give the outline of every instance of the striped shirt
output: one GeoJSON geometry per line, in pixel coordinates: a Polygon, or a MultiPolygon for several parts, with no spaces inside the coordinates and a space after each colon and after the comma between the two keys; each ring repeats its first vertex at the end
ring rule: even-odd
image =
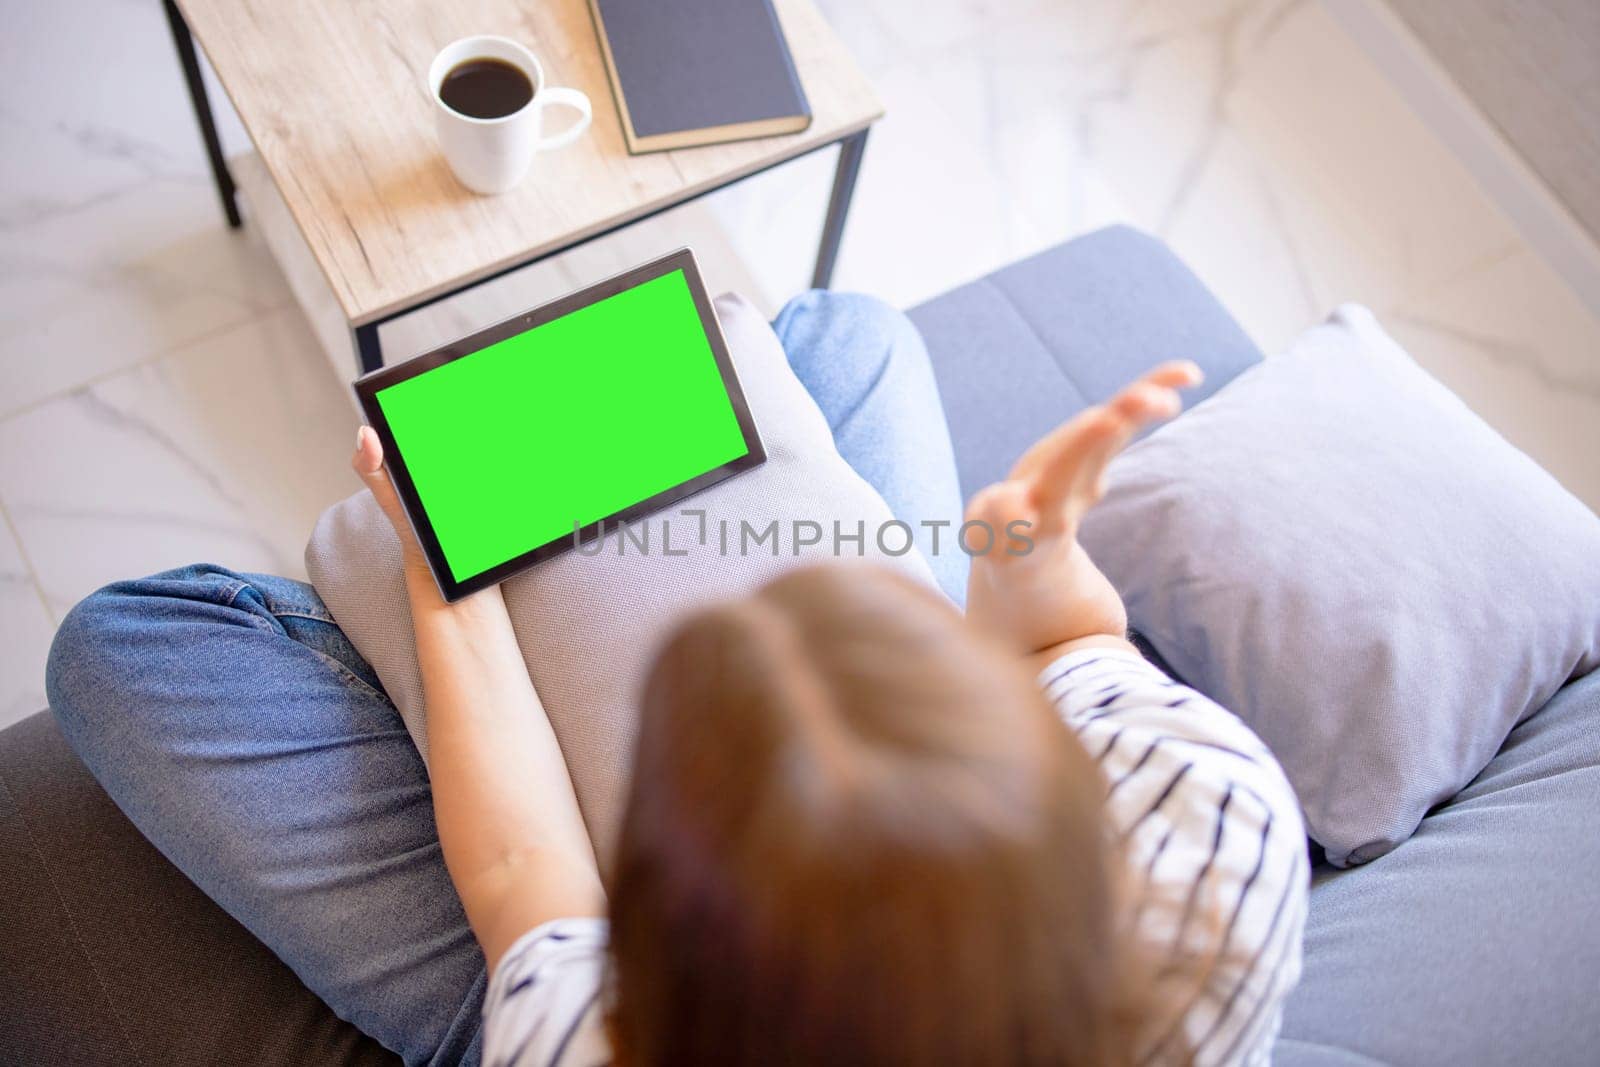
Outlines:
{"type": "Polygon", "coordinates": [[[1195,989],[1192,973],[1170,974],[1172,1016],[1147,1023],[1142,1059],[1147,1062],[1183,1061],[1191,1053],[1195,1064],[1268,1063],[1286,997],[1299,977],[1302,934],[1309,890],[1307,842],[1297,798],[1274,757],[1242,721],[1209,699],[1173,681],[1133,652],[1085,650],[1060,658],[1040,674],[1040,684],[1102,769],[1108,783],[1107,817],[1124,845],[1132,879],[1136,936],[1161,960],[1183,955],[1200,963],[1204,981],[1195,989]]]}
{"type": "MultiPolygon", "coordinates": [[[[1198,1064],[1268,1063],[1285,998],[1299,976],[1301,941],[1308,891],[1306,839],[1297,800],[1280,767],[1259,739],[1234,715],[1129,652],[1094,649],[1067,654],[1040,673],[1040,685],[1101,767],[1107,781],[1107,816],[1129,862],[1135,934],[1158,960],[1184,957],[1194,963],[1158,978],[1171,984],[1168,1016],[1151,1019],[1145,1027],[1143,1060],[1156,1063],[1192,1060],[1198,1064]]],[[[605,967],[606,923],[599,919],[565,919],[545,924],[521,937],[496,968],[485,1001],[484,1063],[490,1067],[596,1067],[610,1062],[600,999],[605,967]]]]}

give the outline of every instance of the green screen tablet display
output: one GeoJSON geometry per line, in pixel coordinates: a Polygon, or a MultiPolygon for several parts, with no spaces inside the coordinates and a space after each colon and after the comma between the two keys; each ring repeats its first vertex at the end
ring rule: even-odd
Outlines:
{"type": "Polygon", "coordinates": [[[451,578],[460,584],[552,542],[573,540],[575,529],[612,517],[749,455],[751,448],[684,268],[654,277],[372,392],[451,578]]]}

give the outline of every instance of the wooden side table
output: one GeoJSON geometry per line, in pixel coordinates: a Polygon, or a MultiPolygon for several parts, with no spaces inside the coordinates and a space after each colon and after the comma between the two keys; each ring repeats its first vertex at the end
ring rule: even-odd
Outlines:
{"type": "Polygon", "coordinates": [[[381,366],[380,325],[811,152],[838,145],[839,153],[813,275],[814,286],[829,285],[870,125],[883,114],[870,84],[810,0],[775,0],[814,118],[809,129],[792,135],[636,156],[627,153],[586,0],[453,0],[448,5],[422,0],[163,0],[228,224],[241,226],[233,177],[221,150],[195,51],[198,39],[255,145],[255,149],[342,312],[360,372],[381,366]],[[425,72],[436,51],[451,40],[479,33],[499,33],[524,42],[541,58],[552,81],[584,90],[594,102],[594,126],[574,146],[540,156],[521,187],[497,197],[480,197],[456,183],[436,146],[425,72]]]}

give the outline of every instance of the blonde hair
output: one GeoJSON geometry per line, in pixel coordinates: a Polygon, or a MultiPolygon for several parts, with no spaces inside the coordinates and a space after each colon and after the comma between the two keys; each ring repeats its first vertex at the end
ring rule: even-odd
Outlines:
{"type": "Polygon", "coordinates": [[[1103,824],[1104,783],[1097,766],[1055,713],[1017,656],[979,635],[948,603],[922,587],[882,570],[834,567],[797,571],[741,601],[711,608],[684,623],[663,649],[647,683],[630,798],[619,840],[611,898],[611,1028],[619,1062],[636,1065],[818,1063],[1121,1064],[1133,1061],[1145,973],[1119,918],[1118,852],[1103,824]]]}

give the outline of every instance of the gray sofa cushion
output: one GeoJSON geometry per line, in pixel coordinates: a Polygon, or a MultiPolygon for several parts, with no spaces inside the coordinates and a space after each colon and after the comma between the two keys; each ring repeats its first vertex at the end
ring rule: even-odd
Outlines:
{"type": "Polygon", "coordinates": [[[1451,798],[1489,762],[1515,724],[1600,660],[1600,519],[1413,362],[1362,307],[1348,304],[1294,343],[1113,461],[1106,498],[1083,521],[1082,542],[1126,600],[1131,621],[1186,680],[1242,717],[1274,751],[1299,795],[1310,832],[1337,866],[1365,862],[1405,841],[1429,808],[1451,798]]]}
{"type": "Polygon", "coordinates": [[[1594,1007],[1600,967],[1600,692],[1600,671],[1565,686],[1547,705],[1513,730],[1501,751],[1469,786],[1426,818],[1407,843],[1367,865],[1347,870],[1322,869],[1313,888],[1300,984],[1288,1005],[1275,1060],[1280,1067],[1371,1062],[1399,1064],[1593,1064],[1600,1053],[1600,1012],[1594,1007]]]}

